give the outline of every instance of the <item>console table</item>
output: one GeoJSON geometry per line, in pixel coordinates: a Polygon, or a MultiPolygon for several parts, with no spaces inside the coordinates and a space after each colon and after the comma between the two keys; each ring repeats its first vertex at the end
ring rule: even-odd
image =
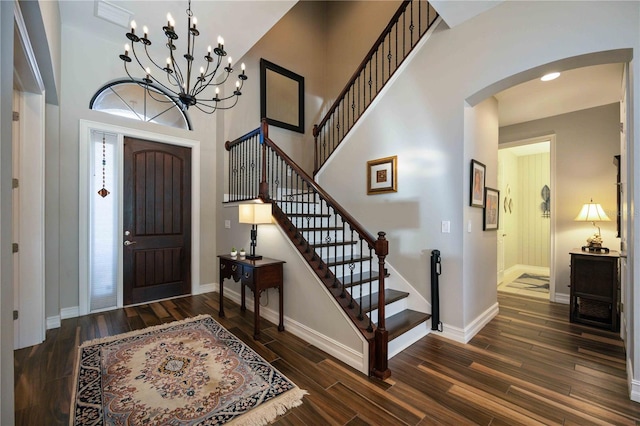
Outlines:
{"type": "Polygon", "coordinates": [[[604,328],[614,331],[619,331],[619,253],[612,251],[607,253],[587,252],[577,249],[570,251],[571,259],[570,298],[570,321],[604,328]]]}
{"type": "Polygon", "coordinates": [[[224,287],[222,281],[226,278],[231,278],[236,282],[241,281],[241,310],[246,311],[245,298],[245,286],[249,287],[254,296],[254,339],[260,338],[260,316],[259,312],[260,308],[260,296],[263,291],[269,288],[277,288],[279,295],[279,320],[278,331],[284,331],[283,318],[283,267],[284,261],[264,257],[259,260],[251,260],[241,257],[233,257],[229,255],[219,255],[220,263],[220,271],[219,289],[220,301],[219,316],[224,319],[223,294],[224,287]]]}

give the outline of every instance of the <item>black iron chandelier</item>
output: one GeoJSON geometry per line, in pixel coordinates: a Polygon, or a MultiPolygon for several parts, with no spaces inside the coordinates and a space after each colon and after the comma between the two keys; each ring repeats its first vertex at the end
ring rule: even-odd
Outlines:
{"type": "Polygon", "coordinates": [[[199,75],[193,75],[194,50],[196,38],[200,33],[196,26],[197,22],[191,10],[191,0],[189,0],[186,12],[188,18],[187,45],[186,52],[183,56],[186,61],[186,66],[183,71],[176,60],[175,52],[176,48],[175,41],[179,38],[174,28],[175,24],[171,15],[167,13],[167,25],[162,28],[167,39],[168,57],[162,66],[152,59],[148,48],[152,44],[148,37],[148,27],[143,28],[143,38],[135,34],[136,25],[135,21],[131,21],[131,31],[125,35],[131,42],[131,51],[136,61],[144,72],[145,77],[140,79],[132,76],[127,66],[133,60],[129,55],[129,44],[125,44],[125,52],[119,56],[123,60],[126,73],[132,80],[146,89],[149,95],[159,102],[173,102],[184,110],[193,106],[206,113],[211,114],[218,109],[229,109],[235,106],[241,93],[242,86],[247,79],[244,62],[241,66],[242,72],[238,76],[234,93],[224,98],[219,97],[219,86],[225,83],[233,71],[231,58],[229,56],[227,65],[222,68],[226,75],[218,74],[221,67],[223,58],[227,55],[224,49],[224,40],[219,36],[217,46],[212,50],[210,45],[204,58],[205,66],[200,67],[199,75]],[[160,75],[166,76],[166,81],[156,78],[150,66],[145,66],[136,52],[135,47],[138,43],[142,43],[147,59],[152,65],[154,70],[161,70],[160,75]],[[158,94],[153,88],[159,88],[171,101],[159,99],[158,94]],[[207,88],[215,88],[212,95],[208,89],[209,94],[204,93],[207,88]],[[214,82],[217,73],[221,80],[214,82]]]}

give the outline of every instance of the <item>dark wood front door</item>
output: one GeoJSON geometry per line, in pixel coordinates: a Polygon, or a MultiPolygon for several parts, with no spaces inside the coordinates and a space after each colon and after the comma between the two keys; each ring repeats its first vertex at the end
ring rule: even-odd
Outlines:
{"type": "Polygon", "coordinates": [[[123,300],[128,305],[191,293],[191,149],[187,148],[125,137],[124,146],[124,207],[123,211],[124,239],[123,279],[124,283],[123,300]]]}

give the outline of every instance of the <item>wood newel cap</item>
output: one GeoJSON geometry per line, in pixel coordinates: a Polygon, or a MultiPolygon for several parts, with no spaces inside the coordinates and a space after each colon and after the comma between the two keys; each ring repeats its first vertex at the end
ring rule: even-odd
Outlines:
{"type": "Polygon", "coordinates": [[[268,138],[268,124],[266,118],[263,118],[261,121],[262,132],[264,137],[267,138],[268,138]]]}
{"type": "Polygon", "coordinates": [[[231,141],[226,141],[224,147],[225,145],[225,148],[228,152],[230,149],[231,145],[231,141]]]}
{"type": "Polygon", "coordinates": [[[378,238],[376,241],[375,247],[375,251],[378,256],[386,256],[388,253],[388,240],[385,239],[386,233],[382,231],[381,231],[379,232],[378,233],[378,238]]]}

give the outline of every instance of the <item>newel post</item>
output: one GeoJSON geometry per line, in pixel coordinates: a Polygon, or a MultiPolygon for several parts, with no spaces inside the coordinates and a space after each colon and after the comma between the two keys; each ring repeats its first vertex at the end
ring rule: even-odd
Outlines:
{"type": "Polygon", "coordinates": [[[265,139],[268,139],[268,124],[265,117],[261,122],[260,142],[261,146],[261,179],[259,185],[259,195],[261,199],[265,201],[269,200],[269,193],[267,179],[267,162],[266,158],[267,156],[265,139]]]}
{"type": "Polygon", "coordinates": [[[313,130],[314,140],[314,174],[318,171],[318,159],[319,155],[318,136],[319,130],[317,124],[314,124],[313,130]]]}
{"type": "Polygon", "coordinates": [[[388,253],[388,240],[385,239],[386,232],[378,232],[378,238],[375,245],[375,251],[378,258],[379,280],[378,299],[378,321],[375,333],[375,360],[373,370],[373,375],[383,380],[389,377],[391,373],[388,367],[388,334],[385,323],[385,301],[384,297],[385,283],[385,259],[388,253]]]}

